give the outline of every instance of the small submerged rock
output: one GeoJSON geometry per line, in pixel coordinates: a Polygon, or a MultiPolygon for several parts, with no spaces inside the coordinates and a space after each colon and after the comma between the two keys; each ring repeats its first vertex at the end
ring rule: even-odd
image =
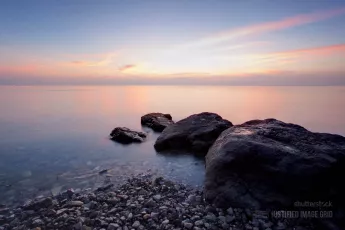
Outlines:
{"type": "Polygon", "coordinates": [[[101,170],[99,173],[99,175],[103,175],[107,173],[108,173],[108,169],[103,169],[105,170],[101,170]]]}
{"type": "Polygon", "coordinates": [[[137,143],[143,142],[146,138],[147,135],[146,134],[142,132],[136,131],[131,130],[125,127],[118,127],[114,129],[113,129],[110,135],[110,139],[117,142],[124,144],[130,144],[128,143],[139,142],[137,143]]]}
{"type": "Polygon", "coordinates": [[[114,186],[114,184],[108,184],[103,186],[102,186],[98,188],[97,187],[97,191],[104,191],[108,190],[114,186]]]}
{"type": "Polygon", "coordinates": [[[146,126],[157,132],[161,132],[168,126],[174,124],[173,120],[172,122],[172,117],[170,114],[156,113],[150,113],[141,117],[141,124],[144,126],[146,126]]]}
{"type": "Polygon", "coordinates": [[[23,205],[23,209],[26,210],[38,210],[42,208],[47,208],[53,205],[53,201],[52,198],[48,197],[46,198],[42,198],[37,200],[31,201],[23,205]]]}

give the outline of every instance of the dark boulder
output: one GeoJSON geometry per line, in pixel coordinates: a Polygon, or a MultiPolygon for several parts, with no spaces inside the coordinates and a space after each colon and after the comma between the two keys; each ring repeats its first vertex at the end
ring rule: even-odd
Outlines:
{"type": "Polygon", "coordinates": [[[192,115],[184,119],[179,121],[174,124],[167,127],[158,138],[154,146],[157,151],[180,149],[191,151],[197,154],[205,155],[210,147],[221,133],[223,131],[228,128],[232,126],[232,123],[226,120],[222,119],[222,117],[218,115],[213,113],[203,112],[203,113],[192,115]]]}
{"type": "Polygon", "coordinates": [[[175,123],[172,121],[172,117],[170,114],[156,113],[150,113],[141,117],[141,124],[150,128],[157,132],[161,132],[168,126],[175,123]]]}
{"type": "Polygon", "coordinates": [[[142,132],[134,131],[124,127],[117,127],[112,131],[110,135],[110,139],[117,142],[125,144],[128,144],[134,142],[142,142],[145,140],[146,136],[146,134],[142,132]]]}
{"type": "Polygon", "coordinates": [[[289,207],[298,209],[298,202],[311,201],[333,201],[334,209],[344,208],[342,178],[345,172],[345,137],[338,135],[311,132],[300,126],[272,119],[250,121],[240,125],[233,126],[222,133],[208,151],[206,158],[205,198],[218,206],[229,206],[259,209],[267,209],[289,207]]]}

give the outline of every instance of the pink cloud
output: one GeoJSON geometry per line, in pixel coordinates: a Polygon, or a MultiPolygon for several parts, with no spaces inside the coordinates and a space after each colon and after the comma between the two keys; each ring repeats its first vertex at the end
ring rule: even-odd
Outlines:
{"type": "Polygon", "coordinates": [[[101,60],[97,61],[83,61],[77,60],[69,62],[74,65],[83,66],[87,66],[91,67],[96,66],[106,66],[113,62],[113,60],[116,55],[115,53],[108,53],[110,54],[105,54],[101,60]]]}
{"type": "Polygon", "coordinates": [[[258,60],[258,62],[262,63],[267,62],[276,62],[281,64],[285,64],[294,62],[302,58],[305,59],[312,59],[320,57],[325,58],[326,56],[337,55],[341,55],[345,56],[345,44],[336,44],[338,45],[334,45],[315,47],[302,49],[290,50],[280,52],[276,52],[267,54],[259,55],[257,56],[258,60]]]}
{"type": "Polygon", "coordinates": [[[87,62],[83,61],[73,61],[70,63],[74,64],[79,65],[87,65],[87,62]]]}
{"type": "Polygon", "coordinates": [[[183,47],[210,45],[249,35],[274,31],[280,30],[312,23],[328,19],[340,15],[345,14],[345,7],[343,8],[321,11],[307,14],[303,14],[290,17],[275,21],[261,23],[243,27],[219,33],[214,34],[210,36],[204,38],[198,41],[189,43],[182,46],[183,47]]]}
{"type": "Polygon", "coordinates": [[[123,72],[127,70],[132,69],[136,67],[137,66],[132,64],[130,65],[125,65],[119,68],[119,71],[123,72]]]}
{"type": "Polygon", "coordinates": [[[276,53],[276,54],[285,55],[293,55],[291,56],[310,54],[317,55],[321,55],[321,56],[329,54],[344,54],[345,56],[345,42],[344,44],[340,44],[325,46],[317,47],[302,49],[293,50],[289,51],[281,52],[276,53]]]}
{"type": "Polygon", "coordinates": [[[247,27],[248,28],[241,29],[242,31],[246,31],[250,33],[263,32],[279,30],[293,27],[311,23],[323,20],[334,17],[340,15],[345,14],[345,8],[339,8],[341,9],[336,9],[325,11],[318,12],[314,13],[306,14],[299,15],[287,18],[277,21],[269,22],[255,25],[247,27]]]}
{"type": "Polygon", "coordinates": [[[22,65],[4,66],[0,66],[0,74],[33,74],[37,72],[39,68],[39,66],[38,65],[30,64],[25,64],[27,65],[22,65]]]}

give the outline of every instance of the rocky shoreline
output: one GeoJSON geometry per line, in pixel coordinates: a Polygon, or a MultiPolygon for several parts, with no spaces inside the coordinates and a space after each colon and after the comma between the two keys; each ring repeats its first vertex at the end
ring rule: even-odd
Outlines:
{"type": "Polygon", "coordinates": [[[7,230],[11,229],[16,230],[33,229],[37,230],[50,229],[93,230],[166,229],[184,229],[203,230],[230,229],[234,230],[245,229],[252,230],[315,229],[311,221],[292,219],[275,218],[266,211],[257,211],[228,207],[220,209],[206,202],[202,191],[158,177],[147,174],[140,174],[130,179],[116,189],[112,183],[93,191],[84,191],[78,193],[72,190],[68,190],[56,196],[46,197],[29,202],[19,207],[12,209],[1,208],[0,215],[0,230],[7,230]]]}
{"type": "MultiPolygon", "coordinates": [[[[108,182],[94,191],[90,189],[83,191],[68,190],[55,196],[43,197],[12,209],[0,205],[0,230],[14,229],[18,230],[31,229],[111,230],[146,229],[172,229],[215,230],[219,229],[236,230],[268,230],[339,229],[344,226],[345,208],[344,189],[341,182],[345,169],[345,137],[333,134],[312,132],[299,125],[284,122],[274,119],[252,120],[236,126],[215,113],[203,112],[175,122],[169,114],[155,113],[144,115],[141,119],[141,123],[157,132],[161,132],[154,145],[157,152],[184,151],[197,156],[205,157],[205,179],[204,188],[199,190],[149,174],[142,174],[132,177],[122,185],[115,185],[108,182]],[[305,201],[328,203],[332,205],[326,206],[301,206],[296,203],[305,201]]],[[[124,127],[117,127],[110,133],[110,139],[123,144],[145,141],[147,134],[124,127]]],[[[99,173],[104,174],[106,169],[99,173]]]]}
{"type": "MultiPolygon", "coordinates": [[[[338,226],[344,226],[345,210],[344,188],[340,182],[345,171],[345,137],[334,134],[312,132],[299,125],[285,122],[272,118],[261,120],[252,120],[236,125],[217,114],[209,112],[203,112],[198,114],[194,114],[176,122],[172,122],[172,116],[160,113],[151,113],[142,117],[150,117],[146,120],[142,120],[142,124],[152,128],[152,124],[161,124],[160,134],[154,145],[156,151],[162,153],[172,151],[186,151],[190,154],[205,158],[205,180],[203,192],[206,201],[218,207],[225,208],[229,206],[245,209],[275,210],[280,209],[301,212],[306,210],[295,205],[296,201],[327,202],[333,204],[328,207],[309,207],[308,213],[303,217],[324,218],[324,212],[331,212],[334,223],[338,226]]],[[[122,133],[128,138],[135,142],[138,131],[134,131],[130,134],[122,133]]],[[[336,227],[322,227],[321,229],[336,229],[336,227]]]]}

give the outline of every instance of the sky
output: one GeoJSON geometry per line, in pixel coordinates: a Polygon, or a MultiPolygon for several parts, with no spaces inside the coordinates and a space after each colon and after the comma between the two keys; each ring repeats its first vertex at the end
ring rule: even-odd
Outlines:
{"type": "Polygon", "coordinates": [[[96,84],[198,84],[207,85],[218,84],[241,85],[345,85],[345,0],[330,0],[266,1],[260,0],[250,1],[220,0],[91,0],[2,0],[0,4],[0,84],[30,85],[41,84],[96,84]]]}

